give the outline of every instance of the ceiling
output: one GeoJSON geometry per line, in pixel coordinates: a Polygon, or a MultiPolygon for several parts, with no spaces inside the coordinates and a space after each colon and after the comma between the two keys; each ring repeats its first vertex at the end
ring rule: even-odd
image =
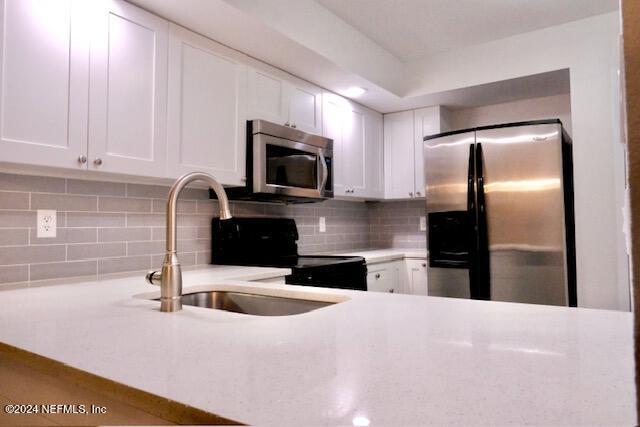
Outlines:
{"type": "Polygon", "coordinates": [[[514,35],[618,10],[618,0],[315,0],[403,62],[418,60],[435,53],[500,39],[514,35]]]}

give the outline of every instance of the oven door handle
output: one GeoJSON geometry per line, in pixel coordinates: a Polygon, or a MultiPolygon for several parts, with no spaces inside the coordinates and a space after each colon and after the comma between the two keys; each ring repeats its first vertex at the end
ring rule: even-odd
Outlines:
{"type": "Polygon", "coordinates": [[[328,178],[328,168],[326,164],[326,159],[322,150],[320,150],[319,155],[319,160],[322,166],[322,178],[319,184],[318,190],[321,196],[322,195],[323,195],[328,178]]]}

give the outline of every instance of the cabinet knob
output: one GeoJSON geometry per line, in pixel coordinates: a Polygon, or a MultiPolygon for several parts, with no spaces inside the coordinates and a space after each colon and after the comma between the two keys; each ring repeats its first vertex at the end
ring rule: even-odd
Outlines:
{"type": "Polygon", "coordinates": [[[381,277],[380,273],[376,273],[375,276],[376,279],[379,279],[381,277]]]}
{"type": "Polygon", "coordinates": [[[78,157],[78,162],[81,164],[85,164],[87,162],[87,158],[86,155],[83,154],[78,157]]]}
{"type": "Polygon", "coordinates": [[[421,196],[421,192],[416,192],[417,197],[418,196],[421,196]]]}
{"type": "Polygon", "coordinates": [[[426,267],[428,265],[426,263],[422,263],[422,267],[426,267]]]}
{"type": "Polygon", "coordinates": [[[100,158],[96,158],[97,159],[94,159],[93,163],[95,164],[93,165],[100,166],[102,163],[102,159],[100,158]]]}
{"type": "Polygon", "coordinates": [[[291,123],[291,125],[289,125],[293,128],[296,128],[297,127],[295,123],[291,123]]]}
{"type": "Polygon", "coordinates": [[[389,293],[393,293],[396,291],[393,289],[389,289],[388,293],[389,291],[389,293]]]}
{"type": "Polygon", "coordinates": [[[413,192],[409,192],[409,196],[412,197],[413,197],[413,192]]]}
{"type": "Polygon", "coordinates": [[[284,123],[284,125],[289,127],[290,125],[291,127],[290,122],[289,123],[288,121],[284,123]]]}

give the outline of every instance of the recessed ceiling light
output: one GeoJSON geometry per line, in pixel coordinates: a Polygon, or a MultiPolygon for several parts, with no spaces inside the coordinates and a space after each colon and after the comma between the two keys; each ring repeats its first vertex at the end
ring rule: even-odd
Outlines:
{"type": "Polygon", "coordinates": [[[344,96],[352,98],[356,98],[364,94],[368,90],[365,88],[354,86],[340,92],[344,95],[344,96]]]}
{"type": "Polygon", "coordinates": [[[352,422],[353,426],[360,427],[367,427],[370,425],[370,421],[367,417],[361,416],[357,416],[353,418],[352,422]]]}

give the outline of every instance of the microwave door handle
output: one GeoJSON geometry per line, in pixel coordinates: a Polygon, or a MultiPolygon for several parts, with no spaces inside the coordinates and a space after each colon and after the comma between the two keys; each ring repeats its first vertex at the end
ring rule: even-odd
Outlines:
{"type": "Polygon", "coordinates": [[[319,191],[321,195],[325,188],[328,177],[328,170],[325,157],[322,151],[320,151],[319,154],[319,158],[322,168],[322,178],[320,183],[319,184],[318,191],[319,191]]]}

